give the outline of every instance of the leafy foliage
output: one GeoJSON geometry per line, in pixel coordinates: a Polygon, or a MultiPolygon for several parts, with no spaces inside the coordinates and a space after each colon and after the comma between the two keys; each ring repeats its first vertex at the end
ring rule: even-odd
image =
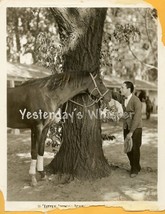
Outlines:
{"type": "Polygon", "coordinates": [[[53,33],[47,32],[42,32],[41,34],[40,32],[37,38],[37,45],[36,52],[38,53],[37,56],[37,61],[41,63],[42,65],[43,66],[48,68],[53,72],[62,72],[62,47],[60,43],[57,41],[59,40],[56,35],[51,34],[53,33]]]}
{"type": "Polygon", "coordinates": [[[31,53],[32,63],[39,63],[46,67],[50,68],[51,71],[57,70],[61,63],[60,60],[60,48],[57,29],[56,24],[47,9],[43,8],[8,8],[7,11],[7,53],[8,61],[15,62],[21,62],[21,59],[29,53],[31,53]]]}
{"type": "MultiPolygon", "coordinates": [[[[147,8],[110,8],[107,13],[106,20],[104,24],[104,34],[102,44],[102,49],[100,61],[101,63],[100,68],[102,73],[130,79],[139,78],[151,81],[156,81],[157,79],[157,13],[155,9],[147,8]]],[[[9,61],[14,62],[23,62],[20,60],[28,54],[31,54],[33,64],[34,63],[39,63],[48,68],[53,72],[61,72],[63,63],[62,55],[63,43],[59,35],[56,23],[50,11],[44,8],[7,8],[7,56],[9,61]]]]}
{"type": "Polygon", "coordinates": [[[113,34],[114,38],[120,43],[125,42],[129,44],[131,39],[134,43],[134,41],[138,41],[140,40],[139,36],[140,38],[140,31],[134,26],[128,23],[129,24],[120,25],[122,24],[117,24],[113,34]]]}
{"type": "Polygon", "coordinates": [[[103,75],[107,74],[125,78],[133,79],[137,78],[146,80],[153,81],[157,80],[157,19],[157,14],[155,9],[145,8],[112,8],[108,10],[107,16],[104,27],[104,36],[102,45],[101,64],[101,70],[103,75]]]}

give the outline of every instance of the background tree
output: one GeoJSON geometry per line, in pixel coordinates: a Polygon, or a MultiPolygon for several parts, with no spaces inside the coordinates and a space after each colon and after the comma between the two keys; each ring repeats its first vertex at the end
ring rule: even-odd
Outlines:
{"type": "MultiPolygon", "coordinates": [[[[101,69],[102,73],[124,78],[129,76],[131,78],[138,78],[151,81],[157,81],[157,13],[155,9],[147,8],[109,8],[107,11],[106,18],[104,24],[104,29],[102,45],[101,69]]],[[[62,63],[61,54],[61,47],[59,44],[59,35],[56,22],[50,12],[44,8],[7,8],[7,51],[8,61],[13,62],[19,62],[23,63],[21,59],[28,53],[32,54],[33,63],[39,62],[44,66],[50,68],[51,72],[61,71],[62,63]]]]}
{"type": "MultiPolygon", "coordinates": [[[[38,37],[41,32],[43,32],[47,34],[51,37],[51,36],[55,36],[58,34],[55,30],[55,24],[54,20],[52,20],[48,13],[46,9],[42,8],[8,8],[7,11],[7,55],[8,61],[22,63],[21,56],[26,55],[24,54],[31,53],[32,55],[32,63],[35,63],[39,61],[38,54],[37,55],[38,49],[38,37]]],[[[46,63],[46,61],[44,65],[45,67],[46,63]]]]}
{"type": "Polygon", "coordinates": [[[112,8],[108,10],[105,22],[104,29],[104,37],[102,49],[102,63],[101,67],[102,71],[106,71],[107,74],[125,78],[129,78],[133,80],[137,78],[144,80],[153,81],[157,81],[157,17],[157,13],[155,9],[147,8],[112,8]]]}

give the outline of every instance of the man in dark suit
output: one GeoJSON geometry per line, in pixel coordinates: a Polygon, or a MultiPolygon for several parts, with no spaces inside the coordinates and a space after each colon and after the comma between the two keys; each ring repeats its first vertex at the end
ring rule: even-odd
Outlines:
{"type": "Polygon", "coordinates": [[[136,177],[138,173],[141,169],[140,162],[140,148],[142,141],[142,117],[141,113],[142,109],[141,102],[138,97],[133,94],[134,88],[134,87],[133,83],[129,81],[125,81],[122,85],[120,90],[121,94],[113,92],[112,94],[112,98],[118,100],[122,105],[124,113],[123,118],[123,127],[124,139],[126,140],[132,138],[132,141],[133,145],[131,151],[127,152],[127,155],[129,159],[131,168],[130,175],[131,178],[136,177]]]}

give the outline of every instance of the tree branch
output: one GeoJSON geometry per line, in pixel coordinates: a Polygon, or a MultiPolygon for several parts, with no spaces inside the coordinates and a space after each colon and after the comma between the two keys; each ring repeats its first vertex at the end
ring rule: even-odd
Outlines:
{"type": "Polygon", "coordinates": [[[151,46],[151,47],[153,51],[152,43],[149,36],[148,28],[147,15],[148,11],[146,11],[144,19],[145,19],[145,26],[146,32],[148,39],[149,42],[151,46]]]}
{"type": "Polygon", "coordinates": [[[151,68],[157,69],[158,68],[152,65],[150,65],[146,63],[145,63],[139,59],[138,58],[134,53],[131,48],[129,42],[128,45],[130,51],[134,58],[142,64],[150,68],[151,68]]]}
{"type": "Polygon", "coordinates": [[[86,13],[86,9],[81,9],[81,14],[78,8],[51,8],[48,10],[50,10],[58,25],[61,42],[63,44],[64,50],[62,51],[67,52],[70,48],[71,50],[75,48],[78,41],[81,36],[85,34],[84,33],[87,29],[88,18],[87,21],[85,16],[84,16],[86,13]]]}
{"type": "Polygon", "coordinates": [[[68,33],[72,32],[73,28],[73,27],[69,21],[69,20],[66,16],[66,9],[64,8],[49,8],[50,11],[54,17],[59,27],[60,32],[61,31],[64,30],[68,33]]]}

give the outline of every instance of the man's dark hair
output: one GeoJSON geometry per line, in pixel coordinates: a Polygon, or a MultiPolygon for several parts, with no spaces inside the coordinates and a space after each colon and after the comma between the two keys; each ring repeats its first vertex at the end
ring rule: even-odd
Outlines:
{"type": "Polygon", "coordinates": [[[130,89],[131,94],[134,90],[134,86],[133,83],[129,81],[125,81],[124,83],[128,89],[129,87],[130,89]]]}

